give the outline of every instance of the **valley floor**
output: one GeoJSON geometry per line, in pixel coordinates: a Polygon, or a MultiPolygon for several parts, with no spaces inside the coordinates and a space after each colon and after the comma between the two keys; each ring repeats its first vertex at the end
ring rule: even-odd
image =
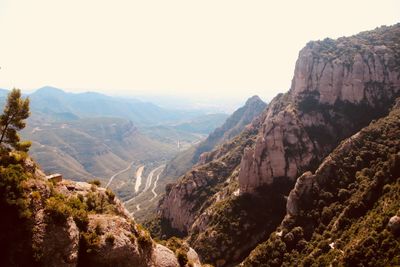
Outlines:
{"type": "Polygon", "coordinates": [[[126,207],[131,213],[137,215],[135,216],[139,221],[144,215],[152,214],[156,207],[159,197],[163,190],[164,185],[159,183],[161,174],[165,167],[165,163],[141,164],[137,164],[134,160],[124,169],[119,171],[111,176],[106,186],[113,189],[118,193],[121,189],[130,191],[127,195],[122,198],[126,207]]]}

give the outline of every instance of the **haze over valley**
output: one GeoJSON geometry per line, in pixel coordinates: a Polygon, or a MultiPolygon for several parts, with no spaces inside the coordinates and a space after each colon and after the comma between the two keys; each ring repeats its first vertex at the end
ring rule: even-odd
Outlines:
{"type": "MultiPolygon", "coordinates": [[[[87,181],[98,179],[105,186],[113,189],[121,200],[133,200],[134,196],[138,196],[147,191],[151,192],[154,197],[151,202],[157,203],[159,194],[164,192],[165,182],[156,180],[166,163],[180,152],[190,148],[201,141],[212,131],[223,123],[229,114],[224,113],[212,113],[212,110],[194,108],[189,110],[162,108],[149,102],[144,102],[133,98],[111,97],[103,94],[91,92],[83,93],[67,93],[61,89],[47,86],[28,94],[31,102],[32,116],[28,121],[28,125],[21,134],[24,138],[32,141],[31,155],[47,173],[62,173],[64,177],[77,181],[87,181]],[[142,176],[144,185],[140,182],[142,176]]],[[[9,90],[1,90],[0,103],[4,103],[9,90]]],[[[131,210],[136,210],[136,204],[131,210]]]]}

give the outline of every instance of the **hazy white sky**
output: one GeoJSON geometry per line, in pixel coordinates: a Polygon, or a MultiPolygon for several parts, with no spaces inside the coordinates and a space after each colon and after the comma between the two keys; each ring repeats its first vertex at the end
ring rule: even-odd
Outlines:
{"type": "Polygon", "coordinates": [[[203,0],[199,1],[183,0],[125,0],[0,0],[0,88],[18,87],[25,90],[51,85],[71,91],[90,90],[122,95],[152,94],[207,95],[218,97],[222,95],[245,98],[256,93],[268,100],[278,92],[283,92],[289,89],[295,63],[299,50],[310,40],[349,35],[385,24],[390,25],[400,21],[400,0],[360,1],[303,1],[203,0]]]}

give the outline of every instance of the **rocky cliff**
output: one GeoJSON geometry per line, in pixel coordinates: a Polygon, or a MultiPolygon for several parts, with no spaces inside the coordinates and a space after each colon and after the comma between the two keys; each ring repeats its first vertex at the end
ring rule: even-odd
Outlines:
{"type": "Polygon", "coordinates": [[[326,39],[322,41],[310,42],[300,52],[296,64],[292,86],[287,96],[287,103],[272,104],[269,106],[254,148],[246,151],[241,164],[239,179],[241,192],[251,192],[259,186],[273,183],[273,178],[288,177],[293,180],[302,170],[311,168],[336,146],[339,141],[351,135],[372,120],[386,114],[393,101],[399,94],[400,89],[399,52],[400,26],[396,25],[392,27],[383,27],[371,32],[366,32],[350,37],[336,40],[326,39]]]}
{"type": "Polygon", "coordinates": [[[2,231],[0,235],[1,245],[0,266],[152,266],[179,267],[190,263],[195,266],[200,266],[196,253],[191,251],[191,262],[182,263],[171,250],[153,241],[147,231],[136,223],[121,203],[110,190],[99,187],[96,183],[74,182],[68,180],[56,181],[50,181],[31,159],[27,158],[25,154],[13,151],[2,151],[0,163],[0,190],[1,194],[0,207],[8,216],[0,223],[2,231]]]}
{"type": "Polygon", "coordinates": [[[252,124],[247,127],[239,136],[225,143],[213,151],[203,155],[203,159],[205,163],[194,167],[192,170],[181,177],[178,183],[170,184],[166,189],[166,196],[161,201],[160,207],[161,217],[168,222],[168,225],[182,234],[186,234],[189,230],[194,221],[196,216],[212,202],[211,198],[224,186],[224,183],[229,184],[231,180],[237,180],[237,171],[241,158],[243,149],[253,144],[255,135],[259,126],[259,121],[255,120],[252,124]]]}
{"type": "Polygon", "coordinates": [[[400,219],[400,204],[399,200],[400,192],[400,107],[398,104],[389,115],[369,125],[356,134],[345,140],[331,153],[324,160],[314,173],[308,171],[300,176],[288,197],[286,215],[280,226],[271,234],[267,240],[255,248],[241,265],[247,266],[397,266],[400,261],[400,219]]]}
{"type": "Polygon", "coordinates": [[[375,30],[336,40],[327,39],[309,43],[301,51],[297,61],[291,89],[285,94],[280,94],[270,102],[266,109],[242,134],[203,156],[200,164],[185,174],[178,183],[169,187],[166,195],[160,206],[161,222],[184,234],[203,260],[219,266],[229,266],[237,264],[255,247],[274,231],[286,214],[286,204],[289,211],[295,213],[301,209],[292,200],[303,191],[311,187],[313,174],[306,171],[314,172],[325,157],[344,139],[350,137],[373,120],[387,115],[396,98],[400,93],[400,24],[389,27],[382,27],[375,30]],[[296,182],[296,178],[303,173],[300,179],[287,204],[286,198],[296,182]]]}

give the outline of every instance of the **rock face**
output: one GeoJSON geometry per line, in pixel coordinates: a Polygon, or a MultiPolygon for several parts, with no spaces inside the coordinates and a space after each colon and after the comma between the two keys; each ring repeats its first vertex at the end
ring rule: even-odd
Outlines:
{"type": "MultiPolygon", "coordinates": [[[[155,248],[153,250],[152,258],[152,262],[151,266],[154,267],[162,266],[163,267],[173,267],[180,266],[173,252],[169,249],[161,245],[157,244],[155,248]]],[[[198,257],[197,260],[198,262],[198,257]]]]}
{"type": "Polygon", "coordinates": [[[240,167],[239,181],[241,192],[250,192],[262,185],[268,185],[272,183],[274,177],[295,177],[298,171],[299,166],[303,166],[310,163],[313,158],[316,151],[312,141],[305,130],[296,110],[290,104],[278,114],[266,118],[267,123],[264,123],[254,148],[250,148],[245,151],[240,167]]]}
{"type": "Polygon", "coordinates": [[[386,116],[370,123],[356,134],[341,142],[324,160],[315,172],[307,171],[298,178],[294,187],[289,194],[286,207],[286,216],[268,238],[254,249],[240,266],[307,266],[311,264],[317,266],[362,266],[366,265],[379,266],[395,266],[399,260],[400,242],[399,238],[400,230],[399,201],[400,187],[400,111],[398,101],[391,112],[386,116]],[[332,262],[332,255],[336,256],[332,262]]]}
{"type": "MultiPolygon", "coordinates": [[[[286,94],[280,94],[273,99],[263,113],[259,116],[239,135],[213,150],[202,155],[199,164],[186,173],[177,183],[168,187],[166,195],[160,204],[160,214],[162,220],[188,237],[188,241],[199,254],[201,258],[218,266],[234,265],[282,222],[286,213],[295,217],[302,208],[298,200],[313,189],[317,177],[313,174],[326,156],[345,139],[350,137],[375,119],[386,116],[400,93],[400,46],[400,24],[389,27],[382,27],[373,31],[335,40],[328,39],[309,43],[300,53],[296,66],[291,88],[286,94]],[[261,212],[266,219],[262,222],[258,222],[261,212]],[[252,207],[260,205],[259,215],[252,207]],[[247,240],[246,244],[239,244],[244,236],[247,240]],[[251,231],[251,238],[245,235],[251,231]],[[304,173],[296,182],[297,177],[304,173]]],[[[351,139],[341,145],[343,149],[351,144],[351,139]]]]}
{"type": "Polygon", "coordinates": [[[299,177],[296,182],[294,189],[292,189],[288,197],[287,204],[286,206],[287,212],[290,216],[294,216],[298,215],[298,209],[299,211],[298,202],[299,200],[302,196],[308,194],[311,189],[314,182],[314,177],[312,173],[308,171],[299,177]]]}
{"type": "Polygon", "coordinates": [[[42,261],[47,266],[76,266],[78,261],[79,235],[79,230],[74,222],[72,218],[69,218],[65,225],[61,226],[50,224],[46,227],[43,238],[43,241],[40,245],[44,248],[48,248],[43,250],[43,256],[42,261]]]}
{"type": "MultiPolygon", "coordinates": [[[[363,102],[374,105],[374,98],[383,92],[373,92],[371,87],[378,83],[384,84],[384,90],[392,86],[398,88],[400,84],[400,78],[398,74],[398,69],[392,67],[396,64],[395,51],[383,43],[380,45],[373,45],[369,43],[360,36],[351,39],[343,38],[336,41],[328,40],[321,42],[310,42],[300,53],[296,65],[294,77],[292,83],[292,93],[295,98],[300,96],[305,93],[317,92],[319,95],[319,102],[322,103],[332,105],[337,101],[345,101],[356,104],[363,102]],[[353,48],[360,45],[359,49],[353,48]]],[[[393,93],[389,91],[384,93],[393,93]]]]}
{"type": "Polygon", "coordinates": [[[256,120],[245,129],[241,135],[225,143],[213,151],[205,154],[204,156],[206,163],[195,167],[189,172],[184,175],[178,183],[170,185],[166,190],[166,196],[161,200],[159,209],[162,217],[168,221],[171,227],[182,233],[188,233],[197,216],[210,204],[210,198],[217,192],[216,187],[224,183],[228,183],[237,179],[237,172],[242,155],[242,152],[245,148],[253,145],[255,135],[259,126],[259,120],[256,120]]]}
{"type": "Polygon", "coordinates": [[[296,65],[292,86],[286,98],[286,103],[280,98],[271,103],[267,109],[264,121],[256,143],[255,147],[246,151],[242,161],[239,177],[241,192],[253,192],[258,186],[271,184],[273,178],[284,176],[294,180],[303,169],[312,167],[313,162],[319,161],[336,146],[339,141],[351,135],[371,121],[387,113],[389,108],[399,94],[400,90],[400,72],[398,66],[398,59],[399,48],[395,44],[399,34],[399,25],[391,27],[382,28],[373,35],[367,32],[348,38],[341,38],[335,41],[328,39],[321,41],[308,43],[306,47],[301,50],[296,65]]]}
{"type": "MultiPolygon", "coordinates": [[[[103,188],[83,182],[76,182],[65,180],[53,183],[47,180],[45,174],[29,159],[28,159],[20,164],[24,169],[24,174],[28,177],[23,186],[27,193],[26,197],[29,204],[29,220],[20,225],[16,225],[17,229],[31,228],[25,236],[17,236],[13,241],[22,245],[32,259],[31,266],[63,266],[67,267],[80,266],[127,266],[150,267],[180,267],[177,257],[170,249],[154,242],[147,231],[135,223],[130,214],[112,192],[103,188]]],[[[191,260],[195,263],[200,263],[195,251],[191,256],[191,260]]],[[[19,261],[8,261],[7,266],[21,266],[14,263],[19,261]]],[[[6,258],[11,255],[1,255],[6,258]]],[[[2,165],[1,172],[5,171],[2,165]]]]}

